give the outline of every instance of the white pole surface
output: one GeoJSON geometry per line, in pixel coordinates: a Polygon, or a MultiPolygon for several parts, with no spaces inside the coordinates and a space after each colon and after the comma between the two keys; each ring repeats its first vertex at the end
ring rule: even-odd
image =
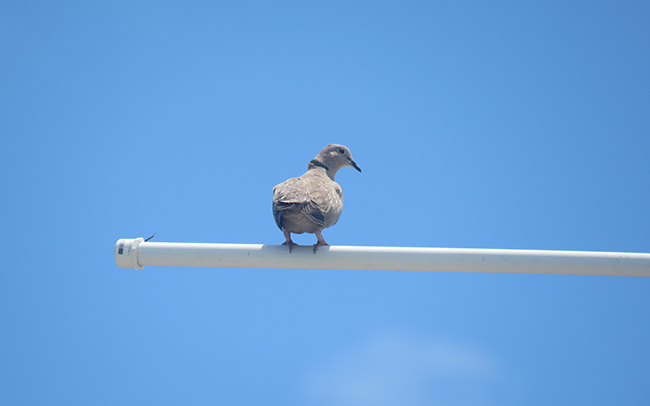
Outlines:
{"type": "Polygon", "coordinates": [[[118,267],[141,269],[145,266],[186,266],[264,268],[339,269],[419,271],[551,274],[629,276],[650,276],[650,253],[631,253],[564,251],[434,248],[331,246],[321,246],[315,254],[311,246],[297,246],[290,254],[288,247],[280,245],[146,242],[141,238],[118,240],[115,246],[115,259],[118,267]]]}

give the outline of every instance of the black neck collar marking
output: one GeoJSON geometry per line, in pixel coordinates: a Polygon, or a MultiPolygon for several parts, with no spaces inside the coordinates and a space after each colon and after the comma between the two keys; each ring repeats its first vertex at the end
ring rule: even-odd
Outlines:
{"type": "Polygon", "coordinates": [[[327,171],[329,171],[329,168],[323,163],[315,159],[314,159],[310,161],[308,166],[309,168],[314,167],[319,167],[323,168],[327,171]]]}

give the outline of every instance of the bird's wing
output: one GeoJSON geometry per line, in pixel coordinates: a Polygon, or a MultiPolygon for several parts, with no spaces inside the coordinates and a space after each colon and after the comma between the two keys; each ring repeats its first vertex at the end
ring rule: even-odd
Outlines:
{"type": "Polygon", "coordinates": [[[310,202],[304,205],[302,209],[302,213],[304,213],[311,221],[317,225],[317,227],[321,229],[326,228],[326,212],[324,212],[322,207],[318,206],[314,201],[310,201],[310,202]]]}
{"type": "Polygon", "coordinates": [[[299,178],[292,178],[278,185],[273,188],[274,193],[273,198],[273,202],[291,203],[295,204],[306,203],[310,200],[307,186],[302,178],[298,177],[299,178]]]}
{"type": "Polygon", "coordinates": [[[338,184],[327,179],[325,182],[317,180],[317,185],[310,185],[309,203],[304,206],[303,211],[309,218],[321,228],[326,228],[335,224],[339,219],[342,209],[343,202],[341,189],[338,184]]]}
{"type": "Polygon", "coordinates": [[[299,208],[309,203],[310,199],[305,183],[301,178],[292,178],[272,188],[273,190],[273,213],[276,224],[282,231],[282,215],[283,211],[292,209],[299,208]]]}

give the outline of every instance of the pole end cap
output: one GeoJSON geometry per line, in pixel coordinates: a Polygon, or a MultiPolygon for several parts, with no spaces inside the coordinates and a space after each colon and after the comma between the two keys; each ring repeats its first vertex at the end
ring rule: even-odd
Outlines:
{"type": "Polygon", "coordinates": [[[138,263],[137,253],[138,245],[145,240],[142,238],[137,238],[135,239],[120,239],[116,242],[114,250],[115,261],[118,267],[123,268],[131,268],[139,270],[145,268],[138,263]]]}

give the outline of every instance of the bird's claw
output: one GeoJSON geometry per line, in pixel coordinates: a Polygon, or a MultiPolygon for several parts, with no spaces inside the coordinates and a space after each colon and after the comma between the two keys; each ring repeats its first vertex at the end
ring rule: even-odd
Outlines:
{"type": "Polygon", "coordinates": [[[288,240],[281,244],[284,245],[285,245],[289,247],[289,251],[291,254],[292,249],[296,246],[298,246],[299,245],[295,243],[291,240],[288,240]]]}
{"type": "Polygon", "coordinates": [[[315,254],[320,246],[329,246],[329,244],[325,242],[317,242],[317,243],[313,245],[313,250],[315,254]]]}

